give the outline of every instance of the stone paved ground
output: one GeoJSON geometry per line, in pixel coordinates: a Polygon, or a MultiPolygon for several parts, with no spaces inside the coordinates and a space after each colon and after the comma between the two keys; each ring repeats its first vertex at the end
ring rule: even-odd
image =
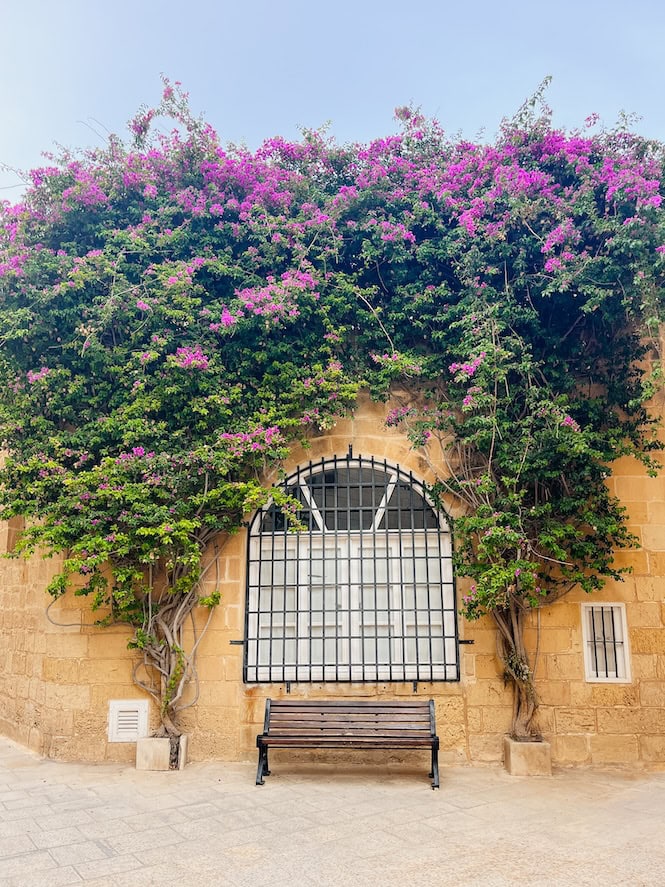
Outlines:
{"type": "Polygon", "coordinates": [[[665,887],[665,774],[631,775],[617,772],[563,771],[550,779],[515,779],[498,768],[442,768],[440,792],[429,789],[425,761],[422,770],[294,765],[273,761],[273,774],[263,787],[255,787],[253,765],[212,763],[190,765],[182,772],[145,774],[125,765],[78,765],[43,760],[8,741],[0,738],[0,886],[55,887],[84,884],[88,887],[141,887],[147,885],[266,887],[325,885],[400,887],[438,885],[472,887],[583,885],[665,887]]]}

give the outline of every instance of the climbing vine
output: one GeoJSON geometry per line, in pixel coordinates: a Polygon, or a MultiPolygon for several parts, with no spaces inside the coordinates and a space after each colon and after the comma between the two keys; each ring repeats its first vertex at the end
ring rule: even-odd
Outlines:
{"type": "Polygon", "coordinates": [[[665,255],[662,197],[663,148],[620,127],[603,131],[591,117],[579,132],[556,130],[539,94],[486,145],[451,138],[412,108],[398,109],[399,133],[366,145],[338,145],[313,131],[296,143],[270,138],[256,151],[224,147],[210,125],[192,115],[180,86],[165,81],[161,103],[132,119],[128,144],[113,136],[104,149],[64,155],[33,173],[22,203],[3,203],[0,224],[0,426],[7,459],[0,475],[2,516],[29,518],[16,553],[63,552],[62,569],[48,588],[58,598],[77,577],[76,594],[89,597],[102,622],[127,622],[139,655],[135,679],[159,701],[163,733],[176,736],[187,683],[196,679],[195,650],[185,651],[185,632],[197,607],[214,608],[220,594],[204,593],[218,559],[215,543],[267,500],[266,475],[280,467],[294,441],[306,442],[352,410],[361,387],[392,403],[387,425],[403,428],[430,463],[437,479],[431,493],[456,511],[457,572],[471,581],[460,607],[469,620],[488,614],[496,621],[506,676],[515,688],[514,734],[524,737],[537,733],[534,670],[522,638],[525,615],[579,585],[589,593],[622,574],[612,561],[615,549],[632,543],[622,507],[606,486],[614,459],[631,454],[653,472],[658,441],[647,403],[659,384],[658,343],[665,255]],[[164,136],[152,128],[157,118],[174,120],[174,130],[164,136]]]}

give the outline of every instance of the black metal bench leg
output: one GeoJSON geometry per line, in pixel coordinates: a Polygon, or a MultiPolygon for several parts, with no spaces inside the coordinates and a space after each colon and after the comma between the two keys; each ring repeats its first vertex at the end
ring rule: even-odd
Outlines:
{"type": "Polygon", "coordinates": [[[256,779],[256,785],[264,785],[264,774],[267,770],[267,751],[263,745],[259,745],[257,774],[256,779]]]}
{"type": "Polygon", "coordinates": [[[264,745],[264,776],[268,776],[272,774],[269,768],[268,757],[269,752],[268,751],[268,747],[264,745]]]}
{"type": "Polygon", "coordinates": [[[430,778],[433,778],[432,787],[433,789],[437,789],[440,787],[439,782],[438,753],[438,745],[432,747],[432,768],[430,774],[429,773],[430,778]]]}

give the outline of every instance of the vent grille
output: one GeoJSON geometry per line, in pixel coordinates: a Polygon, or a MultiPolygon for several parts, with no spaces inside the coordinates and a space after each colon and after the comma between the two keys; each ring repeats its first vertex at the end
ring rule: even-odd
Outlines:
{"type": "Polygon", "coordinates": [[[135,742],[139,737],[146,736],[148,732],[148,700],[112,700],[109,704],[109,721],[108,738],[109,742],[135,742]]]}

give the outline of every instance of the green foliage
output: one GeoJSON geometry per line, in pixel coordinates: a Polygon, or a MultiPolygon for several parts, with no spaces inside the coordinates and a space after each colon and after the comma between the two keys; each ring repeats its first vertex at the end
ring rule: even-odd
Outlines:
{"type": "MultiPolygon", "coordinates": [[[[403,133],[362,146],[337,146],[310,132],[296,145],[272,138],[255,153],[222,147],[211,128],[189,114],[185,96],[166,81],[162,103],[131,121],[132,147],[113,137],[106,149],[62,158],[56,166],[36,171],[24,203],[4,206],[0,234],[0,429],[8,457],[0,475],[2,516],[24,515],[31,520],[16,553],[66,552],[65,566],[48,591],[59,597],[73,576],[106,621],[122,620],[136,627],[135,648],[153,651],[168,709],[189,669],[166,625],[197,602],[210,609],[220,601],[217,591],[199,599],[203,551],[221,532],[232,532],[270,496],[263,478],[283,461],[294,441],[306,442],[353,408],[358,389],[399,401],[387,424],[403,427],[415,447],[425,447],[439,475],[432,493],[463,506],[455,524],[457,570],[474,582],[462,605],[468,618],[540,606],[579,583],[587,592],[622,574],[613,564],[613,550],[632,543],[623,510],[606,485],[613,460],[629,454],[653,473],[658,443],[646,404],[663,382],[655,348],[662,309],[665,228],[661,204],[663,148],[624,131],[560,132],[528,103],[488,146],[448,140],[438,126],[408,108],[398,111],[403,133]],[[160,114],[176,120],[180,129],[169,136],[151,136],[151,121],[160,114]],[[167,645],[171,664],[159,658],[167,645]]],[[[278,505],[294,513],[297,502],[278,505]]]]}

